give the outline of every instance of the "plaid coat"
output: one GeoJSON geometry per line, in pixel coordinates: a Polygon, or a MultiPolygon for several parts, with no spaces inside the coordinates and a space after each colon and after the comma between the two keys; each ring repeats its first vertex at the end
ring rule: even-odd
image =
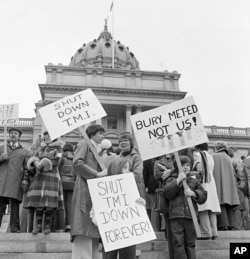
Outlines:
{"type": "MultiPolygon", "coordinates": [[[[42,171],[36,172],[35,176],[31,178],[30,174],[28,176],[30,183],[29,189],[26,196],[23,207],[26,208],[32,207],[35,208],[42,208],[46,207],[58,209],[64,209],[63,200],[63,194],[62,185],[59,174],[58,169],[58,163],[60,158],[58,155],[60,152],[60,147],[55,145],[46,145],[41,147],[41,149],[37,152],[36,156],[40,159],[47,158],[51,160],[53,166],[51,171],[46,172],[42,171]]],[[[27,179],[27,175],[25,175],[25,179],[27,179]]]]}

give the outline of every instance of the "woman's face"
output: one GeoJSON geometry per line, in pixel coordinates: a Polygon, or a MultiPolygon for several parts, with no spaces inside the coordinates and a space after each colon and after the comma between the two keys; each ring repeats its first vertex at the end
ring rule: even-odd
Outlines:
{"type": "Polygon", "coordinates": [[[122,152],[129,151],[130,151],[131,147],[130,142],[128,139],[121,139],[119,142],[119,148],[120,148],[122,152]]]}
{"type": "Polygon", "coordinates": [[[96,134],[91,136],[91,139],[97,144],[101,144],[101,143],[104,138],[104,132],[100,131],[99,130],[96,134]]]}

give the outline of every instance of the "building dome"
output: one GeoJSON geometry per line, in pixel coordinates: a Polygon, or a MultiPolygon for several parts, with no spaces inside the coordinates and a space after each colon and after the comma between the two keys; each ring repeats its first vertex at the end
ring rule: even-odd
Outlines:
{"type": "MultiPolygon", "coordinates": [[[[84,43],[82,47],[78,49],[74,56],[71,59],[70,66],[93,67],[108,68],[112,68],[112,46],[113,42],[111,33],[107,30],[107,24],[105,24],[104,29],[100,34],[98,38],[86,44],[84,43]]],[[[132,52],[124,45],[118,41],[114,41],[114,67],[117,69],[123,69],[140,70],[139,63],[132,52]]]]}

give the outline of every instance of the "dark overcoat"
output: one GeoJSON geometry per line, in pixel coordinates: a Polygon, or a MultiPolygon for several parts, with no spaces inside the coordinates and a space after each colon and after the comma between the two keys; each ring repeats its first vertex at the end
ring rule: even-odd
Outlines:
{"type": "Polygon", "coordinates": [[[234,173],[234,169],[231,161],[229,155],[228,157],[227,153],[222,151],[222,152],[215,153],[213,156],[214,160],[214,171],[213,173],[216,185],[218,197],[219,201],[221,205],[226,204],[233,206],[241,205],[240,204],[236,183],[236,179],[234,173]]]}
{"type": "MultiPolygon", "coordinates": [[[[13,151],[12,149],[9,145],[8,143],[7,148],[7,152],[9,156],[9,159],[5,161],[0,161],[0,196],[5,197],[17,199],[20,203],[22,200],[23,193],[21,189],[21,184],[23,177],[25,171],[27,171],[27,162],[30,156],[28,150],[22,147],[19,142],[17,149],[16,147],[13,151]]],[[[0,157],[4,152],[4,148],[2,145],[0,148],[0,157]]]]}

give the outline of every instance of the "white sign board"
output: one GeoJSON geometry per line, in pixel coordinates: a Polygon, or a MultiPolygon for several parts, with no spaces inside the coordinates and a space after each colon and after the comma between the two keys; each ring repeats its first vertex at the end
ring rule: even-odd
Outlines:
{"type": "Polygon", "coordinates": [[[16,104],[6,104],[0,105],[0,125],[14,125],[18,124],[19,120],[19,106],[16,102],[16,104]]]}
{"type": "Polygon", "coordinates": [[[51,138],[54,139],[59,137],[81,126],[106,116],[106,113],[101,104],[97,98],[94,94],[91,89],[88,89],[66,97],[54,102],[39,109],[41,116],[46,128],[49,133],[51,138]]]}
{"type": "Polygon", "coordinates": [[[198,108],[195,103],[193,97],[188,97],[186,98],[167,105],[162,106],[154,109],[131,116],[132,125],[142,159],[145,160],[190,147],[206,142],[208,142],[206,131],[202,123],[199,113],[198,108]]]}
{"type": "Polygon", "coordinates": [[[156,239],[156,237],[144,206],[135,202],[136,198],[140,197],[133,174],[134,173],[126,173],[128,174],[123,174],[87,180],[96,217],[98,228],[101,236],[105,252],[137,244],[156,239]]]}

